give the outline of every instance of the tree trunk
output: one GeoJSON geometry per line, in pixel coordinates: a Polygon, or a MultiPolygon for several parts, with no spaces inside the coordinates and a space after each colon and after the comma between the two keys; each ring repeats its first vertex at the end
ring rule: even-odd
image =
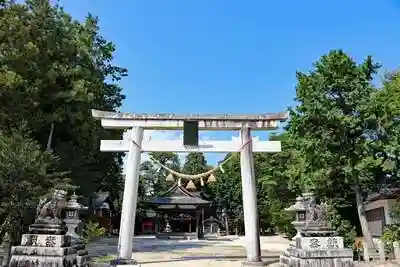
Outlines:
{"type": "Polygon", "coordinates": [[[51,125],[50,131],[47,142],[46,151],[51,151],[53,135],[54,131],[54,121],[51,125]]]}
{"type": "Polygon", "coordinates": [[[359,186],[356,186],[355,192],[356,196],[356,202],[358,215],[362,232],[364,238],[364,242],[367,246],[369,248],[373,248],[373,242],[372,235],[369,229],[365,212],[364,210],[363,201],[362,195],[359,186]]]}
{"type": "Polygon", "coordinates": [[[229,228],[228,217],[226,214],[225,219],[225,229],[226,227],[225,231],[226,229],[226,234],[229,235],[230,233],[229,232],[229,228]]]}

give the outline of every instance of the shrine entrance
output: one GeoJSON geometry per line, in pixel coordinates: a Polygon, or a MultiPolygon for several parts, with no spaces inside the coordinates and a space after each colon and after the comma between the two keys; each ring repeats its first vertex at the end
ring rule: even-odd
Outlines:
{"type": "MultiPolygon", "coordinates": [[[[101,120],[101,125],[107,129],[127,129],[122,140],[101,140],[100,150],[106,152],[128,152],[126,167],[125,181],[119,238],[118,254],[120,261],[130,264],[136,263],[132,258],[132,242],[136,211],[141,152],[173,152],[184,153],[191,152],[240,153],[244,219],[246,238],[246,253],[247,261],[242,264],[252,266],[261,264],[260,236],[257,205],[256,182],[254,176],[253,152],[281,152],[281,145],[279,141],[261,141],[257,138],[251,138],[251,130],[272,130],[278,128],[279,122],[287,120],[287,113],[278,113],[255,115],[192,115],[158,114],[153,115],[92,110],[92,117],[101,120]],[[239,138],[235,138],[231,141],[205,141],[199,140],[199,130],[224,130],[239,131],[239,138]],[[143,140],[143,130],[183,130],[184,132],[183,140],[143,140]]],[[[202,182],[204,178],[210,176],[231,158],[228,158],[213,169],[204,173],[193,175],[183,174],[170,169],[159,162],[154,162],[179,179],[186,179],[189,184],[196,180],[202,182]]]]}
{"type": "Polygon", "coordinates": [[[207,209],[212,203],[209,201],[203,199],[200,195],[193,192],[190,192],[183,187],[179,182],[176,182],[164,195],[155,199],[144,202],[147,204],[156,212],[156,219],[157,223],[156,228],[156,237],[160,239],[197,239],[203,237],[203,226],[202,222],[204,219],[204,209],[207,209]]]}

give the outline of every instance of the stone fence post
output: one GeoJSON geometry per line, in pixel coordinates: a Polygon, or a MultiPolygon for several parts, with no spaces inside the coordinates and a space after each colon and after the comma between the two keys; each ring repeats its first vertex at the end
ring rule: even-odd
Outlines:
{"type": "Polygon", "coordinates": [[[397,261],[398,260],[400,259],[400,243],[399,241],[395,241],[394,243],[393,241],[393,251],[394,257],[397,261]]]}
{"type": "Polygon", "coordinates": [[[364,260],[365,262],[369,262],[370,260],[370,256],[368,244],[365,241],[363,244],[363,252],[364,260]]]}
{"type": "Polygon", "coordinates": [[[385,246],[385,242],[381,241],[383,240],[378,240],[377,242],[379,254],[379,258],[381,261],[385,261],[386,259],[385,246]]]}
{"type": "Polygon", "coordinates": [[[9,262],[10,253],[11,249],[11,244],[9,238],[8,233],[6,233],[3,239],[3,241],[1,245],[0,244],[1,256],[2,260],[1,261],[1,266],[8,266],[9,262]]]}

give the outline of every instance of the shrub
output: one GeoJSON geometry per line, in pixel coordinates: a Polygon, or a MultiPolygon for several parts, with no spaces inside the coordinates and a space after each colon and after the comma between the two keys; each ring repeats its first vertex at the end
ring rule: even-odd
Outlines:
{"type": "Polygon", "coordinates": [[[355,240],[357,235],[356,231],[355,226],[351,225],[350,221],[343,219],[336,208],[332,202],[328,203],[328,218],[332,228],[336,231],[339,236],[343,237],[344,241],[344,246],[350,248],[352,248],[355,243],[355,240]]]}
{"type": "Polygon", "coordinates": [[[104,236],[105,232],[106,232],[105,228],[100,226],[99,223],[95,222],[89,221],[90,222],[86,225],[83,236],[86,243],[89,243],[97,240],[104,236]]]}
{"type": "Polygon", "coordinates": [[[381,238],[386,244],[391,244],[395,241],[399,241],[400,239],[400,201],[397,201],[395,205],[392,208],[390,212],[390,216],[391,216],[393,222],[391,225],[387,225],[385,228],[381,238]]]}

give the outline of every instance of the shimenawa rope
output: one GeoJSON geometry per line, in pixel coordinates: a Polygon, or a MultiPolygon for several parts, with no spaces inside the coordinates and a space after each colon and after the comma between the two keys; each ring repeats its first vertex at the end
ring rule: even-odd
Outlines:
{"type": "MultiPolygon", "coordinates": [[[[155,164],[156,164],[170,173],[180,178],[191,180],[200,179],[202,178],[210,175],[220,168],[223,172],[223,170],[222,166],[225,164],[234,157],[235,154],[232,154],[231,156],[226,159],[217,166],[210,170],[203,173],[192,175],[181,173],[174,170],[166,166],[159,161],[151,158],[148,159],[155,164]]],[[[250,140],[249,140],[240,146],[239,149],[235,152],[239,152],[243,150],[245,146],[246,146],[252,142],[252,141],[251,137],[250,140]]],[[[132,140],[130,140],[131,142],[141,150],[142,150],[141,146],[140,146],[135,142],[132,140]]]]}

